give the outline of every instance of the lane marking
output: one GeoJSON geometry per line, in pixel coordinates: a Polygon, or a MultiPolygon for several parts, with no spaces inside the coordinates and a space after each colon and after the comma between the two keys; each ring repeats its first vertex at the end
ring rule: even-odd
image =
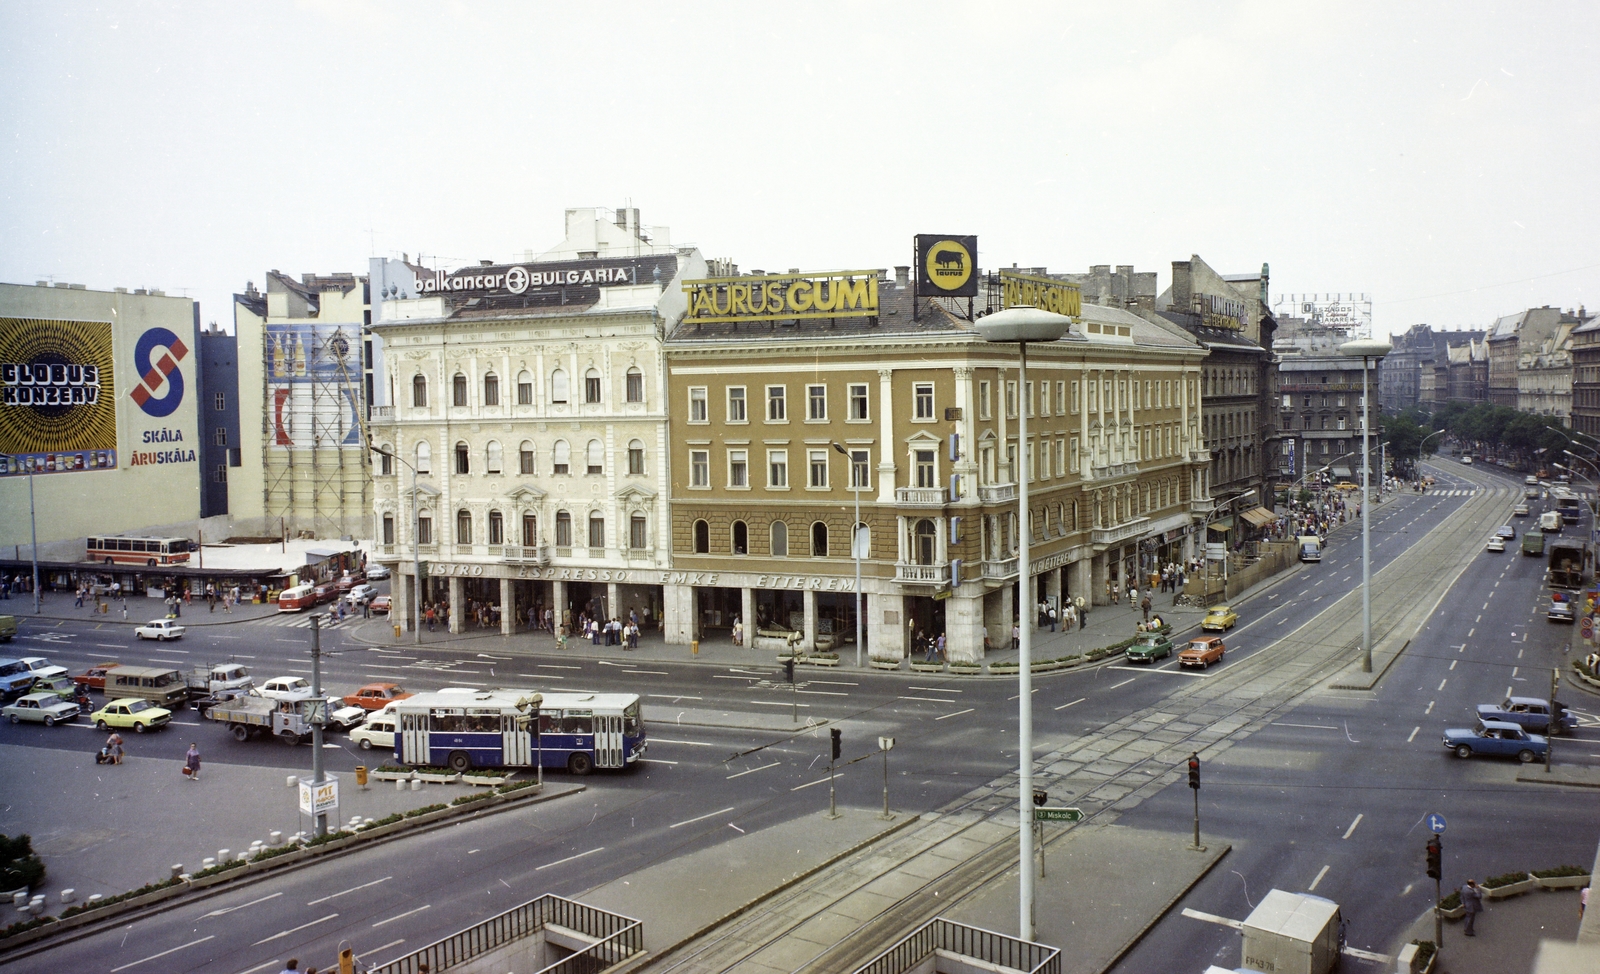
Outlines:
{"type": "Polygon", "coordinates": [[[1436,691],[1442,691],[1447,682],[1447,678],[1442,679],[1439,685],[1436,689],[1436,691]]]}
{"type": "Polygon", "coordinates": [[[756,704],[763,704],[781,706],[797,706],[801,708],[809,709],[811,705],[807,704],[793,704],[792,702],[776,701],[769,701],[753,700],[749,703],[756,704]]]}
{"type": "Polygon", "coordinates": [[[1425,715],[1430,715],[1433,708],[1435,704],[1435,701],[1430,701],[1430,702],[1425,710],[1425,715]]]}
{"type": "Polygon", "coordinates": [[[849,692],[839,691],[825,691],[798,689],[792,692],[799,694],[823,695],[842,696],[840,697],[849,696],[849,692]]]}
{"type": "Polygon", "coordinates": [[[1448,670],[1452,671],[1455,669],[1458,661],[1452,660],[1448,670]]]}
{"type": "Polygon", "coordinates": [[[954,701],[943,698],[929,698],[900,696],[894,699],[903,700],[927,702],[949,703],[954,701]]]}
{"type": "Polygon", "coordinates": [[[581,670],[583,667],[572,665],[550,664],[536,664],[536,668],[549,668],[558,669],[581,670]]]}
{"type": "Polygon", "coordinates": [[[358,959],[362,959],[380,951],[402,944],[406,942],[405,938],[401,938],[396,940],[372,949],[360,954],[355,955],[358,959]]]}
{"type": "Polygon", "coordinates": [[[749,774],[779,766],[782,762],[772,762],[772,763],[743,771],[733,774],[725,776],[729,780],[749,774]]]}
{"type": "Polygon", "coordinates": [[[1475,627],[1470,629],[1468,635],[1469,639],[1473,637],[1475,633],[1475,627]]]}
{"type": "Polygon", "coordinates": [[[421,912],[432,907],[430,903],[406,912],[372,924],[372,928],[376,928],[381,926],[421,912]]]}
{"type": "Polygon", "coordinates": [[[668,829],[674,829],[684,825],[692,824],[699,821],[717,816],[734,810],[734,805],[726,808],[694,818],[670,825],[668,829]]]}
{"type": "Polygon", "coordinates": [[[964,691],[960,689],[932,688],[915,686],[909,686],[908,689],[913,691],[936,692],[961,693],[964,691]]]}
{"type": "Polygon", "coordinates": [[[224,915],[246,907],[252,906],[275,898],[282,895],[282,891],[268,895],[238,906],[216,910],[210,912],[201,916],[197,919],[205,919],[224,915]]]}
{"type": "Polygon", "coordinates": [[[548,868],[556,866],[579,859],[604,850],[605,847],[596,847],[596,848],[546,864],[536,867],[534,871],[539,871],[548,868]]]}
{"type": "MultiPolygon", "coordinates": [[[[819,784],[825,783],[830,779],[823,778],[797,786],[791,788],[790,791],[793,792],[819,784]]],[[[835,773],[834,778],[841,777],[844,772],[840,771],[835,773]]]]}
{"type": "Polygon", "coordinates": [[[764,678],[757,676],[736,676],[713,674],[713,678],[719,679],[752,680],[759,680],[764,678]]]}
{"type": "Polygon", "coordinates": [[[1343,840],[1348,840],[1363,819],[1365,814],[1359,812],[1343,836],[1343,840]]]}
{"type": "Polygon", "coordinates": [[[638,669],[630,669],[625,672],[630,674],[651,675],[659,675],[666,676],[671,675],[667,672],[663,671],[650,671],[638,669]]]}
{"type": "Polygon", "coordinates": [[[858,682],[812,680],[807,682],[825,685],[860,686],[858,682]]]}
{"type": "Polygon", "coordinates": [[[649,739],[652,744],[659,743],[685,745],[688,746],[717,746],[711,742],[699,742],[660,738],[652,736],[649,739]]]}
{"type": "Polygon", "coordinates": [[[677,695],[669,694],[647,694],[646,696],[651,698],[668,699],[675,702],[679,700],[703,700],[704,698],[700,696],[677,695]]]}
{"type": "Polygon", "coordinates": [[[1416,726],[1410,734],[1407,739],[1407,743],[1411,743],[1414,739],[1420,730],[1420,726],[1416,726]]]}
{"type": "Polygon", "coordinates": [[[251,946],[257,946],[289,935],[296,932],[338,917],[339,913],[333,913],[326,916],[302,925],[286,930],[280,932],[251,944],[251,946]]]}
{"type": "Polygon", "coordinates": [[[393,878],[392,875],[354,887],[308,902],[307,906],[317,905],[328,900],[379,884],[388,881],[393,878]]]}
{"type": "Polygon", "coordinates": [[[1339,727],[1326,725],[1315,725],[1294,723],[1280,722],[1272,722],[1274,726],[1281,726],[1308,729],[1335,730],[1339,730],[1339,727]]]}
{"type": "Polygon", "coordinates": [[[1135,681],[1137,677],[1130,677],[1130,678],[1108,688],[1109,689],[1116,689],[1126,685],[1135,681]]]}
{"type": "Polygon", "coordinates": [[[974,712],[976,708],[970,708],[945,715],[935,718],[937,720],[942,720],[961,715],[974,712]]]}
{"type": "Polygon", "coordinates": [[[1082,702],[1088,698],[1084,697],[1081,697],[1076,700],[1070,702],[1053,708],[1054,710],[1058,711],[1075,705],[1082,702]]]}
{"type": "Polygon", "coordinates": [[[1312,882],[1308,888],[1308,892],[1315,890],[1323,877],[1326,875],[1330,868],[1328,865],[1324,865],[1312,882]]]}
{"type": "Polygon", "coordinates": [[[130,963],[111,969],[111,974],[119,972],[149,961],[160,958],[195,945],[214,939],[214,934],[170,949],[130,963]]]}
{"type": "Polygon", "coordinates": [[[638,760],[642,763],[654,764],[675,765],[679,764],[679,762],[662,759],[655,759],[643,758],[638,760]]]}

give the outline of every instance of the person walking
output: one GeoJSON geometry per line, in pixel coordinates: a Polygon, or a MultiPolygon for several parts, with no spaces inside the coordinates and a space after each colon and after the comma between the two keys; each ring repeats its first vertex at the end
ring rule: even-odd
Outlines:
{"type": "Polygon", "coordinates": [[[1074,605],[1077,611],[1078,621],[1078,627],[1081,631],[1086,625],[1088,610],[1088,605],[1084,597],[1080,595],[1074,598],[1074,605]]]}
{"type": "Polygon", "coordinates": [[[947,642],[946,633],[941,631],[936,640],[936,661],[943,662],[946,658],[946,652],[947,642]]]}
{"type": "Polygon", "coordinates": [[[1146,594],[1143,598],[1140,604],[1143,614],[1143,619],[1145,623],[1149,623],[1152,604],[1150,595],[1146,594]]]}
{"type": "Polygon", "coordinates": [[[75,607],[83,608],[83,602],[85,594],[85,590],[84,586],[80,584],[76,590],[76,594],[75,607]]]}
{"type": "Polygon", "coordinates": [[[430,605],[426,610],[425,615],[427,626],[429,632],[434,632],[436,616],[434,607],[430,605]]]}
{"type": "Polygon", "coordinates": [[[1466,883],[1459,891],[1461,900],[1465,913],[1465,936],[1475,936],[1474,926],[1476,917],[1482,909],[1482,897],[1480,889],[1474,879],[1468,879],[1466,883]]]}
{"type": "Polygon", "coordinates": [[[1130,608],[1137,609],[1139,604],[1140,594],[1139,589],[1135,586],[1129,586],[1128,593],[1130,608]]]}
{"type": "Polygon", "coordinates": [[[1050,605],[1047,610],[1047,614],[1050,633],[1056,633],[1058,621],[1057,615],[1057,611],[1054,605],[1050,605]]]}
{"type": "Polygon", "coordinates": [[[1020,648],[1020,627],[1018,623],[1014,621],[1011,634],[1012,640],[1012,651],[1018,651],[1020,648]]]}
{"type": "Polygon", "coordinates": [[[185,772],[189,780],[198,781],[200,770],[201,758],[197,743],[192,742],[185,756],[185,772]]]}

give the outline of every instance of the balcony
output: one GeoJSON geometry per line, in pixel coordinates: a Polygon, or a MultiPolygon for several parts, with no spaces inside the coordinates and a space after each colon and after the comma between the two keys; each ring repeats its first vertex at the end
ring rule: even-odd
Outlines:
{"type": "Polygon", "coordinates": [[[392,420],[394,417],[394,406],[372,406],[370,416],[372,420],[392,420]]]}
{"type": "Polygon", "coordinates": [[[947,491],[941,487],[905,487],[896,489],[896,503],[902,506],[921,507],[943,507],[947,502],[947,491]]]}
{"type": "Polygon", "coordinates": [[[504,561],[514,564],[524,564],[542,566],[549,564],[550,558],[550,546],[529,546],[505,545],[502,557],[504,561]]]}
{"type": "Polygon", "coordinates": [[[1139,537],[1146,531],[1150,522],[1149,518],[1142,517],[1111,528],[1095,529],[1091,532],[1091,542],[1096,545],[1113,545],[1139,537]]]}
{"type": "Polygon", "coordinates": [[[934,585],[940,584],[948,580],[949,570],[946,564],[925,565],[908,563],[896,563],[895,582],[905,584],[934,585]]]}
{"type": "Polygon", "coordinates": [[[1014,482],[1005,484],[979,485],[979,498],[981,503],[987,505],[1009,503],[1016,502],[1018,495],[1017,486],[1014,482]]]}
{"type": "Polygon", "coordinates": [[[981,562],[981,577],[987,580],[1003,580],[1014,578],[1018,572],[1018,557],[1013,557],[1004,559],[992,560],[986,559],[981,562]]]}

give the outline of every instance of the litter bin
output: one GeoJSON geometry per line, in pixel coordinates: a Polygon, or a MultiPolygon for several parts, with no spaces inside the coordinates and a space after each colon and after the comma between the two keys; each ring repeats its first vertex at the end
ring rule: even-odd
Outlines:
{"type": "Polygon", "coordinates": [[[691,655],[698,655],[700,641],[697,639],[691,641],[691,655]]]}
{"type": "Polygon", "coordinates": [[[368,767],[359,765],[354,768],[355,779],[358,786],[365,788],[368,783],[368,767]]]}
{"type": "Polygon", "coordinates": [[[394,636],[398,641],[402,636],[402,626],[398,624],[393,625],[394,636]]]}

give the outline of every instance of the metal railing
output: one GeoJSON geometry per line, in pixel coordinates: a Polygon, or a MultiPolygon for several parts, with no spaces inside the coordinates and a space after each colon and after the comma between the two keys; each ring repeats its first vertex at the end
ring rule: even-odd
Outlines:
{"type": "Polygon", "coordinates": [[[645,949],[641,921],[551,894],[546,894],[373,970],[368,974],[416,974],[423,963],[435,974],[536,934],[548,926],[561,926],[598,940],[591,946],[542,969],[536,974],[596,974],[645,949]]]}
{"type": "Polygon", "coordinates": [[[504,549],[503,557],[507,562],[520,563],[530,563],[540,565],[548,564],[550,557],[550,546],[529,546],[507,545],[504,549]]]}
{"type": "Polygon", "coordinates": [[[921,962],[939,950],[1027,974],[1060,974],[1059,949],[987,930],[949,921],[941,917],[931,920],[857,970],[854,974],[900,974],[916,969],[921,962]]]}

